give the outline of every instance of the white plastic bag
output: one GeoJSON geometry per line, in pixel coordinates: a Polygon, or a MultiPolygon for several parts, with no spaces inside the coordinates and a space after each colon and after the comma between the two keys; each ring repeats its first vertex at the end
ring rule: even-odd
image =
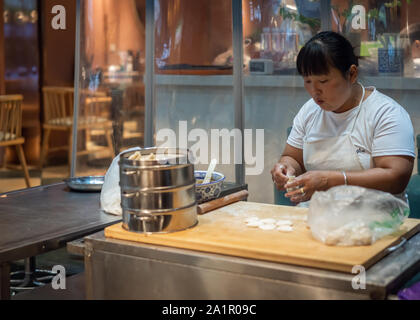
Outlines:
{"type": "Polygon", "coordinates": [[[386,192],[354,186],[338,186],[323,192],[317,192],[312,196],[309,207],[308,222],[314,238],[328,245],[354,246],[361,245],[369,245],[384,236],[398,230],[400,226],[409,215],[409,208],[407,203],[386,192]]]}
{"type": "Polygon", "coordinates": [[[137,151],[142,149],[139,147],[135,147],[130,149],[125,150],[115,157],[112,162],[106,173],[104,179],[104,183],[101,190],[100,201],[102,210],[108,213],[116,215],[122,215],[121,200],[121,195],[119,183],[120,178],[119,165],[119,160],[121,153],[131,151],[137,151]]]}

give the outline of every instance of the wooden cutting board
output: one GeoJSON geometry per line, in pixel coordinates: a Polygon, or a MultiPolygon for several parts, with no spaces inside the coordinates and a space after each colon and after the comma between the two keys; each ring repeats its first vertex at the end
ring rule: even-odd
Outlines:
{"type": "Polygon", "coordinates": [[[204,215],[198,216],[199,224],[191,229],[178,232],[163,234],[143,234],[126,231],[122,227],[121,223],[105,228],[105,236],[111,238],[208,252],[296,265],[314,267],[351,273],[353,266],[362,264],[366,269],[387,254],[386,248],[399,244],[402,237],[408,239],[420,230],[420,219],[408,219],[395,234],[387,236],[368,246],[343,247],[326,245],[314,239],[306,222],[308,209],[301,208],[240,201],[212,211],[204,215]],[[264,230],[248,227],[244,220],[252,216],[263,218],[288,219],[294,221],[294,230],[288,233],[275,230],[264,230]]]}

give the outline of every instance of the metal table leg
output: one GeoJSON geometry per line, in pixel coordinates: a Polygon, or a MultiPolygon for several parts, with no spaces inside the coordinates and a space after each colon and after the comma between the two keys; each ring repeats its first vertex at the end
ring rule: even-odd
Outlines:
{"type": "Polygon", "coordinates": [[[6,262],[0,264],[0,300],[10,300],[10,264],[6,262]]]}
{"type": "Polygon", "coordinates": [[[25,258],[25,263],[24,270],[14,272],[10,274],[10,281],[12,294],[15,294],[17,292],[28,291],[38,287],[41,287],[50,282],[55,274],[57,273],[47,270],[36,269],[36,261],[34,256],[29,258],[25,258]]]}

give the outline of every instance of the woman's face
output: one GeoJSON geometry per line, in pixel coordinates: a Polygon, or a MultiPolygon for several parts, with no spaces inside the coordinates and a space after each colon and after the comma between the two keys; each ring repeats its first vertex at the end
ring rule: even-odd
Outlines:
{"type": "Polygon", "coordinates": [[[351,101],[352,95],[352,84],[355,83],[357,75],[357,69],[355,65],[350,68],[350,73],[347,79],[343,77],[342,73],[336,68],[330,68],[329,73],[324,75],[311,75],[303,77],[304,81],[304,86],[305,88],[317,104],[325,111],[342,112],[347,111],[349,101],[351,101]]]}

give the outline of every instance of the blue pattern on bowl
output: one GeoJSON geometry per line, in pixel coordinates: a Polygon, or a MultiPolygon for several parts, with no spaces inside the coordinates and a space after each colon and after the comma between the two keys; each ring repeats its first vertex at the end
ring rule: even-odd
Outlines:
{"type": "MultiPolygon", "coordinates": [[[[208,183],[204,184],[196,184],[196,198],[198,203],[202,203],[216,198],[219,196],[225,176],[218,172],[213,172],[212,177],[212,181],[208,183]]],[[[195,171],[194,174],[196,179],[203,180],[206,174],[206,171],[195,171]]]]}

